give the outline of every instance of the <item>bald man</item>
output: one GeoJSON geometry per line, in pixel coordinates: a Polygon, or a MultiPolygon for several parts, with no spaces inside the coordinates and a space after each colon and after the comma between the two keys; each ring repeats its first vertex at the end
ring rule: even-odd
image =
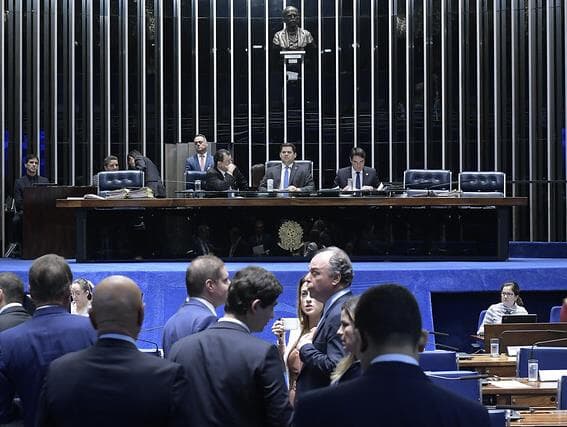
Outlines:
{"type": "Polygon", "coordinates": [[[91,348],[61,357],[52,363],[47,374],[39,405],[38,425],[47,426],[135,426],[188,426],[185,401],[190,393],[183,369],[180,365],[141,352],[137,349],[135,341],[140,331],[144,316],[144,306],[140,289],[131,279],[123,276],[109,276],[96,286],[89,315],[93,325],[98,332],[98,341],[91,348]]]}

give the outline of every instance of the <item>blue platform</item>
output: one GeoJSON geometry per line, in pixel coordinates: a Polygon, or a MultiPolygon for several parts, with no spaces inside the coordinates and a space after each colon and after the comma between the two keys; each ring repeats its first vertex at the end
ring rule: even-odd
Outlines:
{"type": "MultiPolygon", "coordinates": [[[[518,281],[530,312],[540,312],[540,321],[547,321],[547,304],[556,305],[560,303],[560,296],[567,296],[567,259],[531,258],[516,258],[503,262],[355,262],[355,276],[352,288],[356,295],[373,285],[387,283],[400,283],[412,291],[418,300],[422,314],[424,329],[447,332],[455,337],[444,343],[463,348],[463,335],[474,334],[479,310],[500,299],[498,293],[501,282],[512,279],[518,281]],[[551,295],[550,302],[535,304],[536,295],[551,295]]],[[[143,290],[146,307],[146,317],[140,338],[152,342],[161,343],[162,328],[166,321],[184,301],[186,294],[184,280],[187,263],[149,262],[115,263],[79,263],[69,260],[74,277],[85,277],[96,283],[108,275],[119,274],[133,278],[143,290]]],[[[296,316],[296,288],[298,279],[307,271],[307,262],[294,263],[261,263],[257,264],[273,272],[284,286],[284,292],[276,308],[276,317],[296,316]]],[[[0,271],[9,271],[18,274],[27,283],[27,273],[32,261],[0,259],[0,271]]],[[[226,263],[231,275],[248,264],[238,263],[226,263]]],[[[268,341],[275,341],[268,326],[260,336],[268,341]]],[[[433,348],[433,339],[428,347],[433,348]]],[[[149,347],[142,342],[140,347],[149,347]]]]}

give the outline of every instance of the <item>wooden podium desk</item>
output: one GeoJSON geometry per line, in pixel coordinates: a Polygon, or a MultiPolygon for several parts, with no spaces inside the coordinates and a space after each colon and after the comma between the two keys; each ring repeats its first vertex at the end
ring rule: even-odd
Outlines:
{"type": "Polygon", "coordinates": [[[501,380],[482,385],[482,393],[484,404],[497,405],[507,405],[526,406],[540,408],[556,408],[557,392],[557,382],[529,382],[524,378],[520,379],[516,378],[506,378],[501,380]],[[499,383],[503,385],[505,381],[515,381],[519,385],[504,388],[494,385],[499,383]]]}
{"type": "Polygon", "coordinates": [[[541,427],[545,426],[550,427],[563,426],[567,426],[567,411],[551,410],[553,411],[535,411],[537,412],[520,411],[519,413],[522,418],[518,420],[514,420],[510,422],[510,427],[518,426],[519,427],[541,427]]]}
{"type": "Polygon", "coordinates": [[[459,368],[465,370],[474,370],[482,374],[486,374],[501,377],[516,377],[516,358],[502,354],[498,357],[494,358],[486,354],[481,354],[479,355],[473,355],[469,358],[463,359],[459,359],[459,368]]]}
{"type": "MultiPolygon", "coordinates": [[[[511,323],[507,324],[486,324],[484,337],[485,351],[490,352],[490,338],[500,338],[500,352],[506,352],[508,346],[528,346],[538,342],[563,338],[567,338],[567,327],[567,323],[511,323]]],[[[550,346],[563,347],[567,346],[567,339],[566,340],[553,343],[546,343],[545,346],[550,346]]]]}
{"type": "Polygon", "coordinates": [[[378,196],[350,197],[331,197],[319,195],[280,197],[272,197],[265,193],[248,193],[235,197],[220,197],[215,193],[210,197],[205,193],[203,198],[187,198],[100,200],[57,200],[57,207],[64,211],[75,212],[77,232],[77,261],[108,259],[132,259],[140,255],[142,259],[186,259],[198,254],[190,248],[198,231],[207,226],[215,255],[234,261],[258,261],[251,251],[236,257],[231,250],[230,234],[236,228],[246,240],[253,236],[256,220],[261,220],[274,243],[268,255],[259,259],[289,261],[303,259],[305,250],[310,242],[329,242],[340,247],[351,247],[352,259],[361,261],[394,260],[485,260],[504,260],[508,258],[508,247],[511,229],[511,207],[527,205],[527,198],[394,197],[378,196]],[[136,239],[138,232],[131,225],[143,223],[146,231],[136,239]],[[315,227],[315,223],[324,225],[324,229],[315,227]],[[113,238],[104,238],[109,232],[113,238]],[[121,247],[112,247],[118,241],[121,247]]]}

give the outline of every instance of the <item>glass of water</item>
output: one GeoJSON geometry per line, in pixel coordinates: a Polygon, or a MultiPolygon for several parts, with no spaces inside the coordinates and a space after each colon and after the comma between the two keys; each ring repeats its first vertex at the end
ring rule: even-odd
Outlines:
{"type": "Polygon", "coordinates": [[[528,362],[528,381],[533,382],[537,382],[538,380],[538,374],[539,368],[537,359],[529,359],[528,362]]]}
{"type": "Polygon", "coordinates": [[[499,338],[491,338],[490,341],[490,353],[491,357],[499,357],[500,355],[499,342],[499,338]]]}

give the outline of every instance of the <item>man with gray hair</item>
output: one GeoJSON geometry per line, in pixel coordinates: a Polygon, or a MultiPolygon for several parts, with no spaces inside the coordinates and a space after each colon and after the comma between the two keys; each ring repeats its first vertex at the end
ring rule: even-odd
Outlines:
{"type": "Polygon", "coordinates": [[[10,422],[23,416],[25,427],[35,426],[36,410],[41,386],[48,366],[55,359],[67,353],[77,351],[92,345],[96,339],[96,334],[87,317],[71,315],[68,311],[72,274],[68,264],[62,257],[50,253],[35,260],[29,270],[29,284],[31,297],[36,306],[36,311],[30,320],[0,333],[0,424],[10,422]],[[16,394],[21,399],[21,406],[14,401],[16,394]]]}
{"type": "Polygon", "coordinates": [[[164,328],[163,337],[163,349],[166,357],[175,342],[186,336],[202,331],[217,322],[216,307],[225,304],[230,283],[229,275],[222,260],[212,255],[204,255],[194,259],[187,269],[186,274],[186,287],[189,300],[168,320],[164,328]]]}
{"type": "Polygon", "coordinates": [[[328,247],[317,252],[309,264],[309,271],[305,278],[312,297],[324,303],[323,312],[315,331],[305,334],[299,341],[297,345],[303,365],[297,380],[296,400],[300,398],[307,391],[330,385],[330,375],[339,361],[344,355],[344,349],[337,333],[340,326],[340,316],[342,304],[352,296],[350,289],[353,277],[353,271],[352,264],[347,254],[342,250],[336,247],[328,247]]]}
{"type": "Polygon", "coordinates": [[[18,276],[12,273],[0,273],[0,332],[18,325],[29,319],[31,317],[22,305],[24,298],[24,284],[18,276]]]}

